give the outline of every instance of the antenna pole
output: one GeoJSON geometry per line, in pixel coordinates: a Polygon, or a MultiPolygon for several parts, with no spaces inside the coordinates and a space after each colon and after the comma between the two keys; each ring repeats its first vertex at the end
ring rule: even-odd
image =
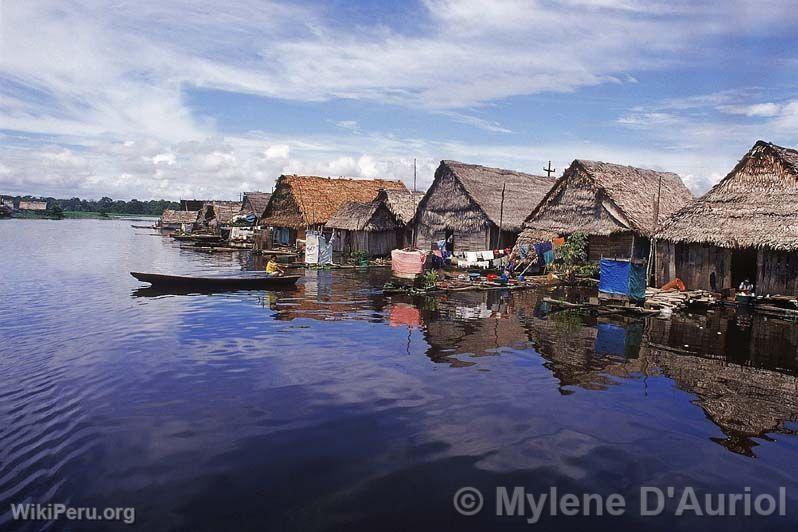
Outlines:
{"type": "Polygon", "coordinates": [[[548,167],[544,167],[543,169],[546,173],[547,171],[547,177],[551,177],[551,174],[555,172],[557,170],[551,167],[551,161],[548,161],[548,167]]]}

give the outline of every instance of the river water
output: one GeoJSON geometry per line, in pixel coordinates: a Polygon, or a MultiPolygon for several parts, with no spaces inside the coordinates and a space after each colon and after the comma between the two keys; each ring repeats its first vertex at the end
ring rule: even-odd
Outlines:
{"type": "MultiPolygon", "coordinates": [[[[790,322],[717,312],[648,320],[551,312],[542,300],[548,291],[458,293],[438,298],[384,297],[379,291],[389,271],[307,271],[295,290],[186,295],[154,294],[127,274],[130,270],[172,272],[234,271],[253,267],[248,252],[203,254],[120,220],[5,220],[0,228],[0,530],[452,530],[530,528],[523,516],[495,516],[496,488],[522,486],[529,493],[621,494],[629,510],[613,518],[544,516],[539,527],[565,529],[794,529],[798,517],[798,326],[790,322]],[[655,518],[637,511],[642,486],[710,493],[786,493],[786,516],[719,517],[675,516],[675,499],[655,518]],[[12,520],[11,503],[135,508],[135,524],[12,520]],[[462,516],[453,508],[454,493],[466,485],[484,493],[484,508],[476,516],[462,516]]],[[[579,297],[585,294],[557,291],[555,296],[579,297]]]]}

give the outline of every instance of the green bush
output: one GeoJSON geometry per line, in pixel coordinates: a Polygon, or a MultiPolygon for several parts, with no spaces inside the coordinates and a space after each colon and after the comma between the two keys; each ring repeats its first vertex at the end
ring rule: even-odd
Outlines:
{"type": "Polygon", "coordinates": [[[586,234],[582,233],[574,233],[568,237],[565,243],[560,249],[561,256],[563,260],[564,265],[569,268],[586,262],[588,257],[587,249],[588,243],[588,238],[586,234]]]}

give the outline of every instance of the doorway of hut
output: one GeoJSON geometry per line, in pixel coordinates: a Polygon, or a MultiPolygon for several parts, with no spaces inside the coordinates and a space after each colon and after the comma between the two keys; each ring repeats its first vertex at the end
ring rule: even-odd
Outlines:
{"type": "Polygon", "coordinates": [[[755,248],[746,248],[732,250],[731,267],[732,287],[736,289],[744,280],[748,279],[755,284],[757,277],[757,253],[755,248]]]}
{"type": "Polygon", "coordinates": [[[445,244],[445,249],[450,253],[454,253],[454,234],[453,230],[446,229],[444,234],[445,244]]]}

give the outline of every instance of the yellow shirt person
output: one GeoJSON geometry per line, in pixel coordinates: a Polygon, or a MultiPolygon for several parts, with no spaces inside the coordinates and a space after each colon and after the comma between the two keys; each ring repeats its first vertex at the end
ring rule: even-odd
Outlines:
{"type": "Polygon", "coordinates": [[[280,275],[284,273],[283,269],[276,261],[274,257],[273,257],[267,262],[265,270],[267,274],[274,275],[280,275]]]}

